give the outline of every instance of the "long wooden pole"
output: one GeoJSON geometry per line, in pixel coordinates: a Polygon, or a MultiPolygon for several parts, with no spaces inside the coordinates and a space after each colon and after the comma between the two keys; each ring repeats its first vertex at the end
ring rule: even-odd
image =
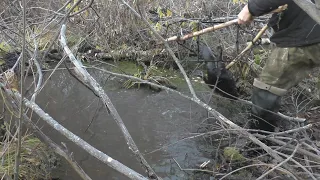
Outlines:
{"type": "Polygon", "coordinates": [[[197,36],[210,32],[223,28],[224,28],[237,23],[238,21],[238,19],[233,19],[235,20],[228,21],[224,23],[220,24],[210,27],[203,29],[199,31],[193,32],[189,34],[185,35],[181,37],[177,36],[169,37],[171,38],[169,38],[165,40],[169,42],[172,41],[181,41],[189,39],[193,37],[197,36]]]}
{"type": "MultiPolygon", "coordinates": [[[[238,19],[233,19],[235,20],[228,21],[224,23],[219,24],[203,29],[199,31],[193,32],[189,34],[182,36],[183,37],[178,36],[174,36],[166,39],[167,42],[174,41],[183,41],[191,38],[197,36],[210,32],[223,28],[227,27],[231,25],[236,24],[238,23],[238,19]]],[[[286,8],[287,10],[287,4],[280,6],[276,9],[266,14],[277,13],[284,11],[286,8]]]]}

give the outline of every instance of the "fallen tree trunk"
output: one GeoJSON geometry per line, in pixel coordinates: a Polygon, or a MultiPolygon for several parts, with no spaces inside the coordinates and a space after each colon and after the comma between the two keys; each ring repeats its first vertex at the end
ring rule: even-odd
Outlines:
{"type": "Polygon", "coordinates": [[[93,56],[99,59],[116,60],[121,60],[132,59],[136,60],[137,59],[140,61],[146,61],[146,62],[150,61],[150,57],[154,57],[155,55],[160,56],[164,56],[167,54],[161,50],[163,49],[154,49],[143,51],[139,51],[129,48],[128,49],[120,50],[115,50],[108,52],[102,52],[91,54],[93,53],[84,53],[80,54],[80,56],[87,57],[89,58],[93,56]]]}

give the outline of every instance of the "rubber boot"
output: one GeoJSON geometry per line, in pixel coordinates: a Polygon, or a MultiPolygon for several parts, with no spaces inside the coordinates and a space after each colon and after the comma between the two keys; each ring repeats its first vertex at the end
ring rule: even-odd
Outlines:
{"type": "Polygon", "coordinates": [[[279,117],[277,116],[277,112],[279,111],[281,104],[281,96],[276,95],[266,90],[260,89],[254,86],[253,90],[251,100],[253,104],[251,111],[252,115],[251,116],[255,121],[256,122],[251,122],[250,127],[252,129],[262,130],[267,131],[274,132],[276,126],[276,122],[279,117]],[[268,111],[265,110],[270,110],[268,111]]]}

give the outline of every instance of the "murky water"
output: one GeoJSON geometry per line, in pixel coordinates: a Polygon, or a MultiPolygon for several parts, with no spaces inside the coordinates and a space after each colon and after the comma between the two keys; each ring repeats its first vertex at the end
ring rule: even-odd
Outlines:
{"type": "MultiPolygon", "coordinates": [[[[145,154],[145,158],[152,166],[155,169],[156,173],[165,179],[187,179],[188,174],[180,170],[173,158],[184,168],[193,168],[206,160],[206,154],[199,150],[200,144],[195,140],[187,140],[168,147],[163,146],[175,142],[183,137],[191,136],[190,133],[197,131],[200,122],[207,117],[206,111],[190,101],[168,92],[164,91],[156,93],[146,89],[136,89],[128,90],[119,88],[121,84],[115,79],[101,72],[95,71],[91,71],[95,78],[104,86],[107,93],[115,106],[141,152],[145,154]]],[[[133,154],[128,148],[123,136],[112,117],[108,115],[96,96],[90,91],[72,77],[71,77],[67,71],[58,70],[51,78],[36,100],[38,104],[55,119],[68,129],[98,149],[131,168],[144,175],[144,171],[137,162],[133,154]]],[[[93,180],[108,179],[122,180],[127,178],[121,175],[85,152],[80,148],[76,146],[40,120],[39,122],[44,132],[58,144],[65,143],[70,151],[73,152],[75,159],[93,180]]],[[[63,162],[62,167],[57,171],[62,180],[79,179],[78,177],[68,165],[63,162]]]]}

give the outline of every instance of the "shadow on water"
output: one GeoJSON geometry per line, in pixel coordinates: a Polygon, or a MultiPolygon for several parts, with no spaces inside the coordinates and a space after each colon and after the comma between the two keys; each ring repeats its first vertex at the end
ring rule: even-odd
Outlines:
{"type": "MultiPolygon", "coordinates": [[[[89,71],[104,88],[115,106],[141,152],[145,154],[145,158],[152,166],[159,175],[165,179],[186,179],[188,175],[179,169],[173,159],[174,157],[183,168],[193,168],[206,160],[205,155],[199,151],[197,142],[193,140],[187,140],[165,148],[159,149],[167,144],[175,142],[183,137],[190,136],[189,133],[197,131],[198,125],[207,115],[206,111],[195,104],[174,94],[163,91],[157,94],[146,89],[135,89],[129,90],[118,88],[122,85],[117,79],[101,72],[95,71],[89,71]],[[148,153],[157,149],[159,150],[152,153],[148,153]]],[[[112,117],[106,113],[106,111],[96,96],[77,81],[66,71],[60,70],[53,75],[48,82],[37,98],[37,102],[44,110],[65,127],[98,149],[131,168],[144,175],[144,171],[136,160],[133,154],[128,148],[123,136],[112,117]]],[[[33,119],[38,122],[43,131],[58,144],[65,143],[71,153],[72,151],[75,159],[93,180],[108,179],[122,180],[127,178],[121,175],[85,152],[44,123],[43,121],[34,116],[33,119]]],[[[60,169],[56,172],[62,180],[80,179],[66,163],[63,161],[60,169]]]]}

